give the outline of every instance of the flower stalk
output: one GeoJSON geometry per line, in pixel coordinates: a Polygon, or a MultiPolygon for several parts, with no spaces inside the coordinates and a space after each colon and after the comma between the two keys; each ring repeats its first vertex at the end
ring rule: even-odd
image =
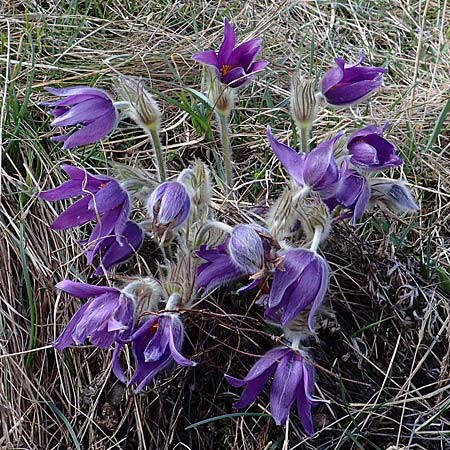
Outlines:
{"type": "Polygon", "coordinates": [[[156,123],[152,123],[145,126],[146,131],[149,136],[153,146],[156,158],[158,175],[159,181],[162,182],[166,181],[166,169],[164,156],[163,154],[161,142],[159,137],[158,128],[156,123]]]}
{"type": "Polygon", "coordinates": [[[227,116],[220,111],[216,113],[217,119],[220,124],[220,137],[222,146],[224,162],[224,192],[227,196],[232,191],[233,187],[232,150],[229,130],[227,116]]]}

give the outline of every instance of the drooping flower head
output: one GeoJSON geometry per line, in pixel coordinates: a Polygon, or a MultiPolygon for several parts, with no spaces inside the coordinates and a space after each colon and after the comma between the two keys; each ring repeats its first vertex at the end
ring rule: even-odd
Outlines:
{"type": "Polygon", "coordinates": [[[350,160],[352,164],[359,168],[369,171],[376,171],[398,166],[403,165],[403,160],[395,154],[396,148],[394,144],[387,140],[382,136],[388,125],[387,123],[384,127],[369,126],[359,130],[350,136],[347,143],[347,148],[351,157],[350,160]]]}
{"type": "Polygon", "coordinates": [[[370,184],[366,176],[349,167],[349,162],[347,158],[343,163],[341,170],[341,177],[338,189],[333,197],[325,200],[325,202],[332,212],[335,207],[339,205],[350,211],[348,214],[344,214],[340,219],[352,217],[352,223],[356,224],[357,220],[361,217],[368,205],[371,195],[370,184]]]}
{"type": "Polygon", "coordinates": [[[393,212],[398,214],[403,213],[413,213],[420,209],[410,191],[403,181],[383,178],[373,178],[369,180],[371,193],[370,203],[379,206],[384,207],[393,212]]]}
{"type": "Polygon", "coordinates": [[[280,323],[283,327],[296,317],[299,313],[310,307],[308,319],[308,324],[311,331],[313,330],[314,322],[314,316],[323,301],[329,282],[329,270],[326,261],[319,255],[311,250],[303,249],[291,249],[280,253],[283,257],[282,267],[275,270],[270,292],[265,313],[269,317],[273,316],[277,311],[282,311],[280,323]]]}
{"type": "MultiPolygon", "coordinates": [[[[153,380],[156,375],[174,361],[178,364],[184,366],[194,366],[197,364],[182,356],[180,352],[183,344],[184,336],[184,329],[183,324],[178,314],[164,313],[164,314],[152,316],[142,321],[132,334],[131,339],[132,348],[135,362],[135,371],[128,384],[137,384],[136,392],[140,392],[144,388],[153,380]]],[[[124,380],[122,369],[116,365],[115,369],[115,373],[118,378],[124,380]]]]}
{"type": "Polygon", "coordinates": [[[175,181],[161,183],[151,194],[147,202],[147,206],[150,217],[152,221],[152,231],[161,241],[165,241],[167,236],[170,236],[170,233],[183,225],[189,215],[191,204],[190,197],[184,185],[175,181]]]}
{"type": "Polygon", "coordinates": [[[361,51],[359,60],[355,63],[349,64],[342,58],[335,58],[336,65],[331,69],[325,73],[321,81],[321,90],[323,95],[329,104],[335,106],[340,107],[353,105],[361,102],[383,84],[382,76],[387,70],[386,68],[369,66],[362,66],[364,56],[361,51]]]}
{"type": "Polygon", "coordinates": [[[308,154],[299,154],[293,149],[275,139],[271,133],[269,126],[267,132],[268,139],[272,149],[286,170],[292,177],[300,187],[308,187],[313,191],[319,193],[321,197],[326,198],[332,195],[337,187],[339,179],[339,171],[334,156],[333,150],[335,142],[344,134],[340,132],[331,139],[320,144],[308,154]]]}
{"type": "Polygon", "coordinates": [[[104,349],[108,348],[119,338],[126,339],[130,334],[133,326],[135,310],[133,300],[115,287],[96,286],[67,280],[63,280],[56,285],[57,288],[78,298],[91,298],[75,314],[59,337],[54,342],[54,347],[60,351],[74,344],[82,345],[88,337],[92,345],[104,349]]]}
{"type": "MultiPolygon", "coordinates": [[[[91,265],[95,256],[99,255],[103,257],[103,267],[107,269],[129,258],[140,246],[143,240],[143,234],[137,224],[128,220],[130,209],[130,201],[128,193],[123,189],[117,181],[110,177],[93,175],[82,169],[64,163],[61,168],[66,172],[70,179],[56,188],[41,192],[40,197],[48,201],[56,201],[76,197],[82,197],[59,215],[51,225],[52,230],[60,230],[80,226],[92,221],[96,222],[95,226],[87,240],[81,243],[88,248],[87,255],[88,261],[91,265]],[[113,245],[115,241],[118,245],[113,245]]],[[[99,267],[96,273],[103,274],[103,269],[99,267]]]]}
{"type": "Polygon", "coordinates": [[[254,78],[255,73],[267,66],[268,61],[264,60],[254,61],[261,49],[261,39],[257,38],[244,42],[236,47],[236,34],[232,27],[226,18],[224,20],[224,37],[218,52],[213,50],[209,50],[195,54],[192,58],[197,61],[213,68],[217,77],[221,83],[225,84],[233,88],[237,88],[242,86],[254,78]]]}
{"type": "Polygon", "coordinates": [[[311,436],[313,432],[313,425],[311,409],[314,402],[313,398],[315,373],[314,367],[299,352],[289,348],[276,348],[269,351],[258,360],[250,370],[246,377],[241,380],[225,374],[227,381],[234,387],[245,387],[240,399],[233,406],[238,409],[245,408],[255,401],[269,379],[273,375],[270,397],[270,411],[277,425],[284,425],[292,405],[297,401],[297,409],[300,420],[307,434],[311,436]]]}
{"type": "Polygon", "coordinates": [[[43,105],[54,108],[49,112],[56,118],[52,121],[51,125],[55,127],[61,127],[78,125],[82,127],[71,134],[59,135],[52,140],[64,142],[63,148],[68,149],[97,142],[105,137],[109,134],[118,126],[119,115],[113,101],[107,92],[100,89],[83,86],[76,86],[62,89],[54,88],[46,88],[47,91],[56,96],[62,97],[62,99],[52,102],[44,102],[43,105]]]}

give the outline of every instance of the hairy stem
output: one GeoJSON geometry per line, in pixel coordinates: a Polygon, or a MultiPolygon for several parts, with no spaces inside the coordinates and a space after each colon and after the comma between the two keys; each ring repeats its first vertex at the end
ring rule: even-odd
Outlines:
{"type": "Polygon", "coordinates": [[[146,127],[146,129],[148,132],[154,148],[156,159],[157,164],[158,176],[160,182],[164,182],[166,179],[166,173],[165,162],[163,153],[160,139],[156,124],[152,124],[146,127]]]}
{"type": "Polygon", "coordinates": [[[310,137],[311,127],[308,123],[305,127],[305,124],[301,124],[299,127],[301,140],[301,150],[304,154],[309,152],[309,145],[310,137]]]}
{"type": "Polygon", "coordinates": [[[222,112],[217,112],[217,118],[220,123],[220,135],[223,152],[224,164],[224,182],[225,186],[224,188],[225,194],[229,194],[233,188],[233,182],[232,159],[232,151],[227,117],[226,115],[221,113],[222,112]]]}
{"type": "Polygon", "coordinates": [[[321,241],[323,230],[322,226],[318,226],[315,228],[314,235],[310,248],[310,250],[314,252],[315,253],[317,253],[317,251],[321,242],[321,241]]]}

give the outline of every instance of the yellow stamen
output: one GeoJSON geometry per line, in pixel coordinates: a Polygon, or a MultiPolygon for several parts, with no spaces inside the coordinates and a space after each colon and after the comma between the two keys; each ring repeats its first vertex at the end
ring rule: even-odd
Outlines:
{"type": "Polygon", "coordinates": [[[222,76],[223,76],[229,72],[232,68],[232,66],[230,65],[223,65],[220,70],[222,76]]]}

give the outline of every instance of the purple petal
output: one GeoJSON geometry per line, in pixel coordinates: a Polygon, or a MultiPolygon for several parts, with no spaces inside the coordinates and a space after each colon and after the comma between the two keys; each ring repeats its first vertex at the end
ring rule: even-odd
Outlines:
{"type": "Polygon", "coordinates": [[[115,293],[119,295],[120,291],[116,288],[104,286],[98,286],[67,280],[63,280],[56,284],[56,288],[65,292],[71,295],[81,299],[86,298],[102,295],[106,293],[115,293]]]}
{"type": "Polygon", "coordinates": [[[75,147],[94,143],[105,137],[114,130],[118,122],[118,114],[116,110],[114,110],[99,117],[95,120],[69,136],[69,137],[65,142],[63,148],[67,150],[75,147]]]}
{"type": "Polygon", "coordinates": [[[81,184],[78,180],[70,180],[53,189],[42,191],[39,195],[39,197],[47,201],[54,201],[61,200],[73,197],[80,196],[86,193],[81,184]]]}
{"type": "MultiPolygon", "coordinates": [[[[233,404],[233,408],[240,409],[245,408],[255,401],[257,397],[264,387],[268,380],[275,370],[275,366],[271,366],[263,372],[257,377],[252,379],[251,381],[246,384],[239,400],[233,404]]],[[[233,386],[235,386],[234,382],[239,381],[231,376],[225,375],[226,380],[233,386]]]]}
{"type": "Polygon", "coordinates": [[[364,182],[362,187],[361,192],[354,207],[353,222],[351,223],[356,224],[356,222],[363,214],[368,204],[371,195],[371,191],[369,183],[364,178],[364,182]]]}
{"type": "Polygon", "coordinates": [[[168,332],[169,340],[169,346],[172,356],[177,364],[184,366],[195,366],[197,363],[186,358],[179,352],[182,346],[184,338],[184,332],[182,324],[180,319],[174,317],[172,321],[172,325],[169,329],[169,334],[168,332]]]}
{"type": "Polygon", "coordinates": [[[299,384],[302,380],[303,370],[302,362],[296,359],[291,351],[281,361],[276,369],[272,385],[270,397],[270,410],[277,425],[283,425],[286,421],[289,411],[296,398],[296,394],[299,384]]]}
{"type": "Polygon", "coordinates": [[[232,27],[226,18],[224,18],[224,36],[217,56],[218,60],[218,65],[220,69],[223,66],[228,64],[228,59],[229,59],[234,48],[236,43],[236,36],[234,31],[232,27]]]}
{"type": "Polygon", "coordinates": [[[324,96],[330,89],[341,81],[344,75],[344,64],[345,64],[344,60],[340,58],[338,64],[338,59],[336,59],[337,65],[325,73],[321,81],[321,89],[324,96]]]}
{"type": "Polygon", "coordinates": [[[114,114],[114,107],[111,102],[108,102],[101,98],[92,98],[78,104],[67,110],[65,114],[59,116],[54,120],[52,121],[51,126],[57,127],[58,126],[69,126],[79,124],[81,124],[95,120],[105,114],[114,114]]]}
{"type": "Polygon", "coordinates": [[[223,83],[228,85],[231,87],[235,88],[240,86],[244,83],[245,83],[247,75],[243,68],[241,67],[235,67],[221,77],[222,84],[223,83]]]}
{"type": "Polygon", "coordinates": [[[317,311],[322,303],[328,288],[329,280],[329,270],[328,265],[324,259],[317,255],[317,261],[319,262],[320,272],[320,285],[318,290],[316,293],[315,298],[310,310],[308,317],[308,325],[311,331],[313,331],[314,325],[314,317],[317,311]]]}
{"type": "Polygon", "coordinates": [[[308,397],[312,394],[314,386],[314,368],[310,365],[305,363],[303,365],[303,386],[301,383],[298,387],[297,392],[297,409],[300,420],[306,432],[310,436],[312,436],[314,432],[313,428],[312,411],[312,406],[311,402],[308,397]],[[312,367],[312,375],[311,377],[310,368],[312,367]],[[310,388],[312,383],[312,389],[310,388]]]}
{"type": "Polygon", "coordinates": [[[88,210],[88,205],[91,199],[91,196],[86,196],[77,201],[57,217],[50,227],[55,230],[67,229],[68,228],[80,226],[96,218],[95,211],[88,210]]]}
{"type": "Polygon", "coordinates": [[[288,146],[282,143],[275,139],[271,133],[270,127],[268,125],[267,130],[267,135],[269,143],[273,151],[286,170],[300,186],[304,185],[303,171],[304,163],[304,157],[300,155],[294,150],[288,146]]]}
{"type": "Polygon", "coordinates": [[[192,57],[195,61],[214,67],[218,68],[218,61],[216,53],[212,50],[208,50],[193,55],[192,57]]]}
{"type": "Polygon", "coordinates": [[[68,175],[70,179],[75,180],[79,180],[83,181],[83,186],[89,186],[90,184],[94,185],[98,188],[103,184],[112,180],[114,180],[110,177],[101,175],[93,175],[83,169],[67,164],[61,164],[61,169],[68,175]]]}
{"type": "Polygon", "coordinates": [[[374,80],[364,80],[350,84],[337,87],[329,90],[326,95],[327,102],[332,105],[339,106],[348,106],[364,100],[369,95],[383,84],[382,78],[381,76],[374,80]]]}
{"type": "Polygon", "coordinates": [[[116,342],[116,345],[113,352],[112,359],[112,370],[114,374],[121,382],[126,383],[127,383],[127,379],[124,372],[122,365],[120,361],[120,354],[123,347],[123,343],[116,342]]]}
{"type": "Polygon", "coordinates": [[[257,55],[261,49],[261,38],[255,38],[248,41],[242,43],[233,50],[228,60],[228,64],[232,66],[240,66],[247,70],[254,59],[257,55]]]}
{"type": "Polygon", "coordinates": [[[259,60],[261,61],[257,61],[252,64],[247,71],[248,73],[252,73],[260,71],[264,69],[269,63],[269,61],[265,60],[259,60]]]}
{"type": "Polygon", "coordinates": [[[105,99],[111,100],[111,98],[107,92],[101,89],[84,86],[72,86],[74,87],[62,88],[45,88],[45,90],[52,94],[56,96],[64,97],[69,96],[84,96],[84,95],[101,97],[105,99]]]}

